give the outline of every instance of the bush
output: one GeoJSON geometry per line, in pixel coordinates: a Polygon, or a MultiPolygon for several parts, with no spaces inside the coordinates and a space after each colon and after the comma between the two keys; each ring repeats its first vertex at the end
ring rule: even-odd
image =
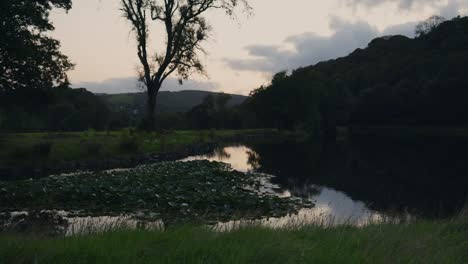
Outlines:
{"type": "Polygon", "coordinates": [[[32,149],[32,153],[36,156],[44,157],[48,157],[51,151],[52,147],[52,143],[50,142],[40,142],[42,143],[35,144],[32,149]]]}

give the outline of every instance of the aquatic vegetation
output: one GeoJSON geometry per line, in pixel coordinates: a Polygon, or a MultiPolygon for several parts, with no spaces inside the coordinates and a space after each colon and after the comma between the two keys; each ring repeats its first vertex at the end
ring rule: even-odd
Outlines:
{"type": "Polygon", "coordinates": [[[133,169],[108,171],[96,173],[80,173],[69,175],[53,176],[41,179],[9,182],[0,182],[0,211],[7,212],[16,211],[55,210],[64,210],[72,212],[78,216],[92,215],[96,216],[105,215],[132,214],[145,219],[161,219],[168,222],[203,221],[219,221],[243,218],[253,218],[273,216],[281,216],[295,212],[305,205],[303,201],[291,198],[281,198],[269,193],[260,192],[261,186],[259,178],[254,174],[246,174],[231,170],[227,164],[205,161],[194,161],[190,162],[165,162],[142,166],[133,169]]]}

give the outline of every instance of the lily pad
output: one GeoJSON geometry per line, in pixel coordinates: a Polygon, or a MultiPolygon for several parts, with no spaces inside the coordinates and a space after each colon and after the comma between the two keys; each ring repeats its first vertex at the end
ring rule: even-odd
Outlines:
{"type": "Polygon", "coordinates": [[[141,166],[130,170],[93,173],[81,173],[63,176],[54,176],[42,179],[11,182],[0,182],[0,212],[48,210],[62,210],[75,212],[79,215],[85,216],[89,215],[98,216],[114,214],[135,214],[142,211],[148,212],[144,217],[150,218],[155,215],[166,222],[177,221],[223,221],[244,218],[250,219],[265,216],[279,216],[298,211],[303,205],[301,200],[286,198],[281,198],[274,195],[261,193],[259,180],[255,174],[246,174],[232,170],[227,164],[205,161],[193,161],[189,162],[164,162],[141,166]]]}

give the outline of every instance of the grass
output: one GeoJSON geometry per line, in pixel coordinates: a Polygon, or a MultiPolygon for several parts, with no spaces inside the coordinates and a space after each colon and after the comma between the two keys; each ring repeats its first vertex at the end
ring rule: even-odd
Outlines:
{"type": "Polygon", "coordinates": [[[163,231],[118,231],[101,234],[62,238],[45,238],[28,236],[0,235],[0,259],[5,263],[393,263],[468,263],[468,220],[425,221],[411,224],[394,225],[387,224],[364,227],[341,227],[325,228],[309,226],[294,230],[275,230],[258,227],[248,227],[229,232],[219,233],[200,227],[178,227],[163,231]]]}
{"type": "Polygon", "coordinates": [[[173,131],[164,135],[156,133],[137,132],[130,129],[125,130],[105,132],[92,131],[53,133],[18,133],[0,134],[0,166],[22,166],[30,164],[51,164],[59,162],[74,161],[105,157],[123,156],[146,153],[156,153],[164,151],[169,151],[192,144],[220,140],[226,137],[237,136],[265,132],[265,130],[228,130],[196,131],[173,131]],[[47,144],[51,145],[49,153],[37,153],[33,150],[42,144],[47,144]],[[122,141],[134,140],[137,147],[136,149],[122,147],[122,141]]]}

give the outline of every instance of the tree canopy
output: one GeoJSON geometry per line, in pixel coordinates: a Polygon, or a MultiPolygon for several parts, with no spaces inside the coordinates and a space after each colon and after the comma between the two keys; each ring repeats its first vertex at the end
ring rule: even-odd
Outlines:
{"type": "Polygon", "coordinates": [[[38,0],[34,1],[24,0],[1,0],[0,6],[0,92],[24,88],[48,88],[68,82],[66,72],[74,67],[66,56],[60,52],[60,42],[46,35],[46,33],[54,29],[52,24],[49,19],[50,12],[54,7],[69,10],[72,6],[71,0],[38,0]]]}

